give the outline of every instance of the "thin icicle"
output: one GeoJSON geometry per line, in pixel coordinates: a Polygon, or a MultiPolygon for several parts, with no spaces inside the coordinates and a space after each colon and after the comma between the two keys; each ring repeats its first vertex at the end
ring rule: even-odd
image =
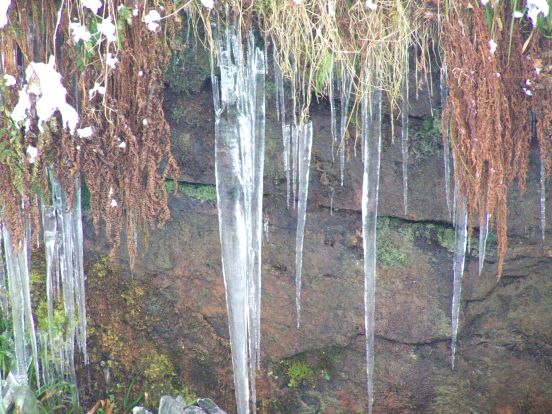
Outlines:
{"type": "Polygon", "coordinates": [[[418,101],[419,99],[419,92],[418,88],[419,76],[419,72],[417,62],[415,65],[415,72],[414,70],[415,76],[415,100],[418,101]]]}
{"type": "MultiPolygon", "coordinates": [[[[445,190],[445,195],[447,208],[449,216],[449,218],[452,214],[450,195],[451,182],[450,159],[450,149],[448,135],[449,130],[443,119],[442,120],[441,127],[446,129],[444,130],[443,147],[444,172],[445,190]]],[[[442,111],[444,108],[448,93],[446,84],[447,72],[447,67],[443,66],[440,71],[440,98],[442,111]]]]}
{"type": "Polygon", "coordinates": [[[479,263],[478,274],[481,275],[483,269],[486,253],[486,246],[488,237],[489,229],[489,225],[490,215],[485,213],[484,217],[480,221],[479,235],[478,254],[479,263]]]}
{"type": "Polygon", "coordinates": [[[290,204],[291,190],[290,185],[291,187],[291,179],[290,175],[291,173],[290,169],[291,135],[291,129],[290,125],[283,125],[282,130],[283,135],[284,157],[284,168],[286,176],[286,205],[289,210],[290,204]]]}
{"type": "Polygon", "coordinates": [[[382,92],[379,88],[373,95],[373,102],[371,97],[365,96],[362,100],[362,131],[364,144],[363,149],[363,160],[364,164],[362,202],[362,214],[365,286],[364,297],[365,314],[367,387],[368,397],[368,413],[371,414],[374,400],[373,389],[374,357],[375,313],[376,271],[376,243],[377,215],[380,169],[381,145],[381,118],[382,92]]]}
{"type": "Polygon", "coordinates": [[[283,146],[283,156],[284,170],[286,177],[286,203],[288,210],[290,206],[291,181],[291,164],[291,131],[289,125],[286,124],[286,113],[284,81],[282,73],[277,61],[277,50],[275,45],[273,45],[273,56],[274,74],[276,89],[277,118],[281,123],[283,146]]]}
{"type": "Polygon", "coordinates": [[[344,174],[346,150],[346,136],[348,121],[348,114],[353,85],[353,79],[345,70],[342,74],[340,88],[341,94],[340,107],[341,105],[340,122],[340,140],[339,149],[340,171],[340,183],[342,187],[344,184],[344,174]]]}
{"type": "Polygon", "coordinates": [[[453,271],[453,281],[452,318],[451,353],[451,360],[452,370],[455,366],[455,358],[459,321],[462,281],[464,271],[465,257],[467,242],[467,220],[468,216],[466,199],[463,195],[459,201],[461,204],[456,207],[455,243],[455,247],[453,271]]]}
{"type": "Polygon", "coordinates": [[[330,189],[330,215],[333,216],[333,204],[335,191],[333,186],[331,186],[330,189]]]}
{"type": "Polygon", "coordinates": [[[332,145],[332,161],[334,161],[334,148],[337,141],[338,136],[337,125],[337,101],[339,94],[339,87],[337,70],[337,66],[334,64],[330,73],[329,90],[330,111],[331,123],[332,145]]]}
{"type": "Polygon", "coordinates": [[[220,79],[212,73],[215,113],[215,165],[219,223],[222,257],[222,263],[226,294],[238,414],[255,413],[256,397],[255,375],[260,363],[261,250],[263,231],[262,206],[264,159],[265,100],[264,89],[266,66],[265,55],[261,49],[255,47],[252,32],[248,36],[247,57],[243,53],[240,33],[233,27],[218,36],[218,64],[220,68],[220,79]]]}
{"type": "Polygon", "coordinates": [[[540,216],[541,232],[541,236],[542,240],[545,240],[546,224],[546,188],[545,184],[546,180],[546,171],[545,164],[543,160],[541,154],[540,165],[540,216]]]}
{"type": "Polygon", "coordinates": [[[301,296],[303,251],[304,235],[306,220],[306,216],[310,167],[312,147],[312,122],[294,127],[294,134],[298,139],[299,152],[298,173],[299,186],[298,190],[297,211],[296,254],[296,299],[297,321],[297,330],[300,326],[301,296]]]}
{"type": "Polygon", "coordinates": [[[299,129],[294,126],[291,130],[291,155],[292,167],[291,165],[292,185],[293,208],[296,208],[295,200],[297,200],[298,171],[299,155],[299,129]]]}
{"type": "Polygon", "coordinates": [[[409,61],[409,57],[407,52],[406,54],[402,96],[401,121],[401,142],[402,164],[403,186],[403,204],[405,217],[408,213],[408,162],[409,140],[409,61]]]}

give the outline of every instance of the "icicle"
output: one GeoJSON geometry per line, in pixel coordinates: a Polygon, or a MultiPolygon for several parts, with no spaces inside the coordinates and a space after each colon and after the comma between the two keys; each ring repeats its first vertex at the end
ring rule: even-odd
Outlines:
{"type": "Polygon", "coordinates": [[[339,155],[340,163],[340,182],[342,187],[344,184],[344,171],[346,151],[346,136],[348,121],[348,115],[351,93],[352,95],[353,79],[345,70],[342,75],[341,84],[341,104],[340,137],[339,155]]]}
{"type": "Polygon", "coordinates": [[[479,251],[479,263],[478,274],[481,275],[483,268],[485,259],[486,251],[486,245],[488,237],[489,229],[489,224],[490,216],[489,214],[485,214],[483,219],[480,220],[478,253],[479,251]]]}
{"type": "Polygon", "coordinates": [[[339,87],[337,70],[337,66],[334,64],[330,73],[329,92],[331,123],[332,145],[332,161],[334,161],[334,148],[337,141],[338,134],[337,127],[337,100],[339,92],[339,87]]]}
{"type": "MultiPolygon", "coordinates": [[[[45,379],[68,378],[76,385],[76,375],[74,361],[75,350],[77,346],[82,353],[84,362],[88,363],[86,340],[86,309],[85,286],[83,263],[83,238],[81,208],[80,179],[75,179],[74,198],[71,208],[67,205],[66,195],[51,171],[49,177],[52,196],[52,206],[42,205],[42,221],[46,260],[46,281],[48,312],[48,337],[42,340],[47,349],[42,351],[43,375],[45,379]],[[56,299],[62,299],[66,322],[64,332],[56,332],[52,330],[54,322],[54,311],[56,299]]],[[[56,331],[61,328],[56,326],[56,331]]]]}
{"type": "Polygon", "coordinates": [[[417,63],[416,62],[415,69],[415,100],[418,101],[419,99],[419,92],[418,88],[419,76],[419,72],[417,63]]]}
{"type": "Polygon", "coordinates": [[[283,125],[282,130],[283,134],[284,156],[284,168],[286,176],[286,203],[288,210],[290,206],[291,187],[290,166],[291,129],[290,125],[283,125]]]}
{"type": "Polygon", "coordinates": [[[286,199],[287,207],[289,210],[290,204],[291,182],[290,169],[291,133],[290,126],[286,124],[285,96],[284,89],[284,81],[283,76],[277,61],[277,52],[275,44],[273,47],[273,53],[274,73],[276,88],[277,116],[281,123],[283,144],[283,153],[284,171],[286,175],[286,199]]]}
{"type": "Polygon", "coordinates": [[[223,274],[225,285],[238,414],[255,412],[256,398],[255,377],[260,361],[261,250],[263,230],[262,210],[264,155],[265,100],[264,89],[266,66],[264,53],[254,45],[254,36],[249,32],[246,60],[243,55],[240,33],[233,27],[218,36],[218,64],[220,68],[220,80],[212,73],[215,114],[215,166],[223,274]]]}
{"type": "Polygon", "coordinates": [[[269,240],[269,231],[270,223],[268,217],[265,217],[264,223],[263,226],[264,235],[264,239],[268,244],[269,240]]]}
{"type": "Polygon", "coordinates": [[[464,271],[465,257],[467,242],[467,220],[468,216],[466,199],[462,196],[460,205],[456,207],[456,216],[457,214],[455,229],[455,247],[453,271],[453,288],[452,311],[451,359],[452,370],[455,364],[455,357],[459,319],[460,305],[462,284],[462,280],[464,271]]]}
{"type": "Polygon", "coordinates": [[[408,213],[408,161],[409,139],[409,124],[408,126],[409,118],[409,60],[408,51],[406,54],[404,75],[402,97],[401,120],[401,141],[402,163],[403,185],[403,204],[405,217],[408,213]]]}
{"type": "Polygon", "coordinates": [[[277,50],[275,46],[273,48],[273,64],[274,74],[275,88],[276,108],[276,112],[277,120],[285,122],[285,107],[283,115],[281,114],[280,105],[281,105],[280,100],[280,95],[283,95],[283,83],[282,74],[280,69],[277,63],[277,50]]]}
{"type": "Polygon", "coordinates": [[[12,318],[14,336],[16,365],[15,366],[15,373],[19,382],[24,383],[28,382],[27,370],[32,362],[35,368],[37,384],[40,388],[40,373],[38,361],[38,351],[34,321],[33,321],[30,290],[30,274],[28,266],[27,242],[27,238],[23,239],[18,253],[13,254],[11,237],[9,232],[4,225],[2,229],[4,246],[4,255],[5,259],[9,291],[9,296],[12,318]]]}
{"type": "Polygon", "coordinates": [[[299,146],[300,138],[299,136],[300,130],[294,126],[291,129],[291,146],[292,158],[292,188],[293,204],[293,208],[296,208],[296,204],[298,187],[298,178],[299,156],[299,146]]]}
{"type": "MultiPolygon", "coordinates": [[[[0,303],[2,315],[7,315],[9,311],[8,285],[6,277],[4,260],[4,256],[0,252],[0,303]]],[[[2,237],[2,233],[0,230],[0,248],[1,250],[2,237]]],[[[0,369],[0,388],[1,386],[1,371],[0,369]]]]}
{"type": "Polygon", "coordinates": [[[294,136],[297,136],[298,144],[298,178],[299,182],[297,208],[297,215],[298,219],[297,223],[296,242],[296,299],[297,321],[297,329],[299,329],[300,325],[302,271],[303,251],[304,234],[306,222],[306,216],[308,193],[309,176],[312,147],[312,122],[304,125],[294,126],[294,136]]]}
{"type": "Polygon", "coordinates": [[[333,186],[331,186],[330,189],[330,215],[333,216],[333,204],[335,191],[333,186]]]}
{"type": "MultiPolygon", "coordinates": [[[[444,131],[443,147],[444,169],[445,193],[446,203],[449,216],[452,216],[450,194],[451,182],[450,159],[450,151],[448,135],[448,125],[446,125],[443,118],[441,120],[441,127],[446,129],[444,131]]],[[[440,71],[440,98],[442,111],[444,108],[448,93],[446,85],[447,67],[443,66],[440,71]]]]}
{"type": "Polygon", "coordinates": [[[376,271],[376,236],[380,167],[381,145],[381,117],[382,91],[379,89],[374,92],[373,103],[370,97],[366,96],[362,98],[362,129],[364,144],[363,158],[364,166],[362,200],[362,214],[364,261],[365,288],[364,295],[366,339],[366,359],[368,402],[368,413],[371,414],[374,399],[373,390],[374,355],[375,311],[376,271]]]}
{"type": "Polygon", "coordinates": [[[546,224],[546,190],[545,186],[546,176],[546,171],[545,164],[541,154],[540,165],[540,214],[541,234],[542,240],[545,240],[546,224]]]}

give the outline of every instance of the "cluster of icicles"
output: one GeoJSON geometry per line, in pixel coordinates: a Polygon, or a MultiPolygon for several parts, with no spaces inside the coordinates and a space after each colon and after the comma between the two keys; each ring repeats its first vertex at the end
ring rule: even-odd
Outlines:
{"type": "MultiPolygon", "coordinates": [[[[261,256],[263,226],[262,217],[264,153],[265,141],[265,77],[268,72],[267,44],[263,49],[255,45],[254,34],[248,33],[245,47],[239,30],[232,26],[215,32],[217,37],[217,53],[211,69],[215,112],[216,182],[223,271],[226,293],[237,405],[237,414],[245,414],[256,410],[256,373],[260,366],[261,256]]],[[[368,413],[372,412],[374,395],[373,388],[376,273],[376,236],[381,147],[382,92],[377,86],[371,96],[363,96],[361,103],[361,121],[363,172],[362,203],[362,230],[364,247],[366,364],[368,399],[368,413]]],[[[283,161],[287,184],[287,207],[295,209],[297,214],[296,249],[296,294],[297,328],[300,329],[302,259],[313,132],[312,122],[296,125],[287,121],[284,79],[276,61],[274,48],[274,73],[277,117],[281,123],[283,143],[283,161]]],[[[468,215],[465,197],[458,197],[457,186],[452,184],[454,161],[447,138],[444,142],[445,200],[455,229],[455,249],[453,267],[452,329],[451,338],[451,363],[454,368],[462,282],[468,237],[468,215]]],[[[340,167],[340,181],[343,186],[346,149],[346,132],[353,86],[352,77],[334,70],[331,74],[329,95],[333,144],[337,149],[340,167]]],[[[408,163],[409,141],[408,131],[409,73],[407,53],[404,78],[401,121],[401,140],[404,213],[408,213],[408,163]]],[[[479,274],[483,268],[490,217],[486,214],[479,224],[479,274]]],[[[542,234],[544,238],[544,169],[541,168],[541,211],[542,234]]],[[[440,81],[441,103],[446,101],[446,67],[442,67],[440,81]]]]}
{"type": "Polygon", "coordinates": [[[13,245],[9,230],[2,225],[1,236],[4,254],[0,256],[0,303],[2,314],[5,319],[11,314],[10,322],[13,330],[13,352],[15,363],[7,378],[0,378],[0,408],[8,406],[15,386],[28,384],[30,380],[30,373],[34,371],[33,377],[38,387],[61,380],[69,381],[76,385],[74,357],[77,349],[82,353],[83,361],[88,364],[86,341],[86,328],[85,285],[83,263],[83,233],[81,217],[81,204],[80,181],[75,182],[75,199],[69,209],[65,193],[51,172],[49,178],[51,201],[41,205],[43,237],[43,246],[46,263],[47,330],[39,331],[35,325],[32,312],[31,295],[30,250],[29,242],[31,229],[28,223],[27,235],[16,249],[13,245]]]}

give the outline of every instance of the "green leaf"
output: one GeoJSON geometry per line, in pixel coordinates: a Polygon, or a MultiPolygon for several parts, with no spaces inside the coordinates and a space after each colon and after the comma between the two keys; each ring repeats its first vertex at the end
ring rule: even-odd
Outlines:
{"type": "Polygon", "coordinates": [[[321,94],[330,76],[333,66],[334,58],[332,52],[326,52],[324,55],[317,73],[316,80],[315,90],[317,94],[321,94]]]}

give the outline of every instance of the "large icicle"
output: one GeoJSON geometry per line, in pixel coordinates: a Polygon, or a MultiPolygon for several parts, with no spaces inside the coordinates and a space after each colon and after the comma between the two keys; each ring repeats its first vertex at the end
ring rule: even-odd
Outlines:
{"type": "Polygon", "coordinates": [[[88,359],[86,343],[86,312],[85,283],[83,263],[83,239],[80,186],[80,180],[75,180],[74,199],[70,209],[65,194],[52,172],[49,175],[52,198],[52,206],[42,206],[42,220],[46,258],[46,269],[49,333],[42,363],[45,368],[43,373],[45,380],[51,380],[61,377],[70,379],[76,383],[76,378],[74,362],[75,351],[77,347],[82,352],[84,362],[88,364],[88,359]],[[66,321],[65,328],[53,325],[56,300],[62,298],[66,321]]]}
{"type": "Polygon", "coordinates": [[[249,33],[247,57],[243,55],[240,33],[233,27],[218,35],[217,63],[220,68],[220,79],[212,74],[215,114],[215,166],[220,238],[221,242],[222,264],[226,295],[238,414],[245,414],[255,410],[256,397],[255,376],[259,362],[260,326],[260,311],[262,223],[262,206],[264,159],[264,92],[265,64],[264,53],[254,45],[254,36],[249,33]]]}
{"type": "Polygon", "coordinates": [[[302,272],[303,250],[304,235],[306,222],[306,216],[310,165],[312,148],[312,122],[293,127],[293,134],[297,141],[298,145],[298,182],[297,217],[296,246],[296,300],[297,322],[297,327],[299,330],[300,324],[301,298],[302,272]]]}
{"type": "Polygon", "coordinates": [[[403,85],[402,92],[401,124],[401,142],[402,164],[403,186],[403,204],[405,217],[408,213],[408,162],[409,140],[409,55],[406,53],[403,85]]]}
{"type": "Polygon", "coordinates": [[[28,264],[28,253],[27,238],[23,239],[16,253],[13,249],[11,235],[4,225],[2,229],[4,248],[4,254],[9,291],[9,296],[13,328],[15,348],[15,373],[19,383],[27,383],[28,379],[28,369],[33,362],[36,374],[37,384],[40,387],[40,373],[38,361],[38,351],[35,327],[32,312],[30,289],[30,274],[28,264]]]}
{"type": "MultiPolygon", "coordinates": [[[[448,125],[445,124],[443,117],[441,118],[441,128],[444,128],[443,141],[444,176],[445,186],[445,193],[446,203],[449,215],[450,217],[452,214],[450,195],[451,182],[450,159],[450,149],[448,135],[448,125]]],[[[446,85],[447,71],[447,67],[443,66],[440,71],[440,98],[442,111],[444,108],[448,93],[446,85]]]]}
{"type": "Polygon", "coordinates": [[[451,312],[452,316],[451,354],[451,363],[453,370],[455,365],[455,357],[459,319],[461,294],[463,273],[464,273],[465,256],[468,236],[467,227],[468,216],[466,198],[463,196],[458,199],[460,204],[456,208],[455,233],[455,248],[453,270],[453,291],[452,308],[451,312]]]}
{"type": "Polygon", "coordinates": [[[365,311],[366,359],[368,402],[368,413],[371,414],[374,400],[373,389],[374,355],[375,311],[376,273],[376,239],[377,217],[381,149],[381,120],[382,90],[376,90],[372,97],[365,96],[362,100],[362,109],[363,159],[364,165],[362,199],[362,216],[365,284],[364,301],[365,311]]]}

